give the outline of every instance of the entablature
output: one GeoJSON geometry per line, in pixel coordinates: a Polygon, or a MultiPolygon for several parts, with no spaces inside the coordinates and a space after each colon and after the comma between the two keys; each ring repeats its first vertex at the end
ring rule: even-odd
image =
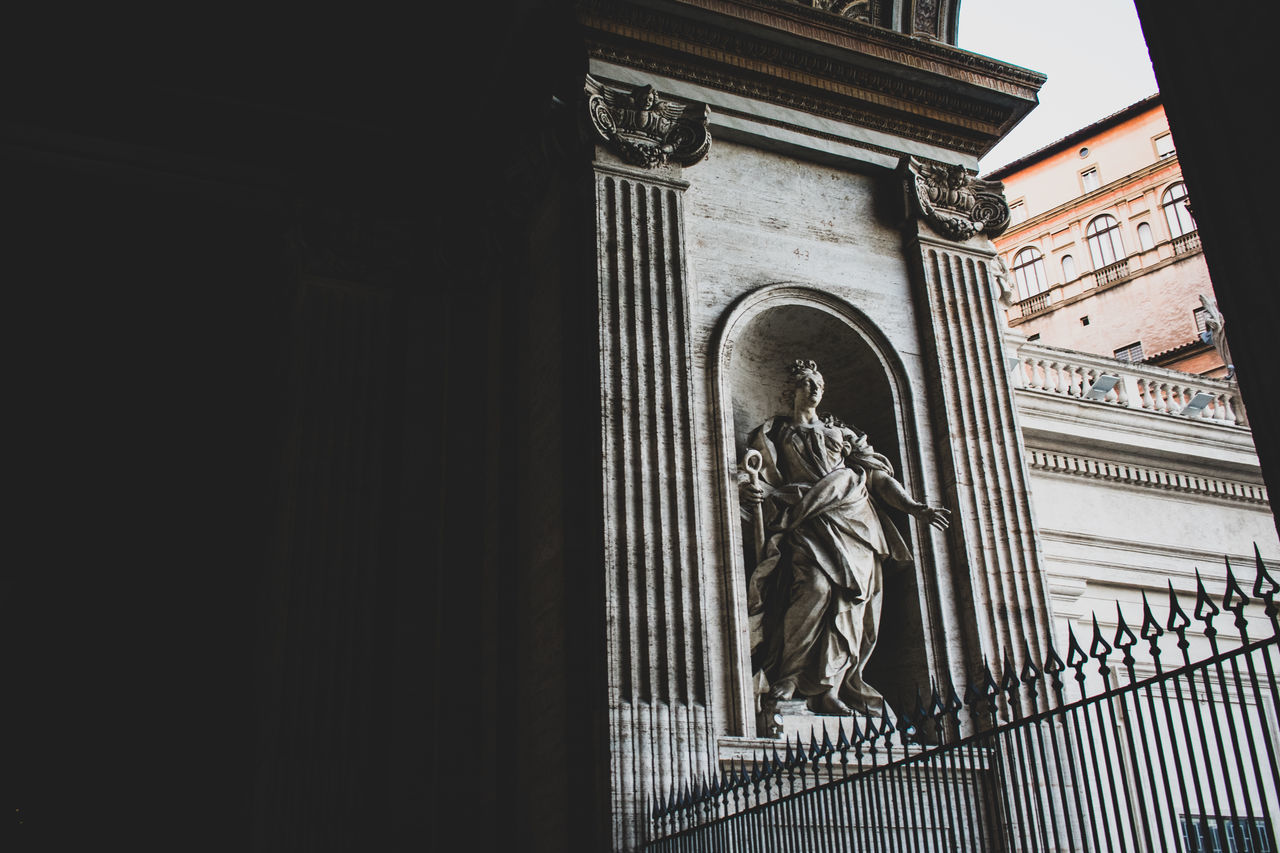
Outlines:
{"type": "Polygon", "coordinates": [[[998,62],[931,39],[914,37],[784,0],[579,0],[577,7],[591,58],[689,82],[937,146],[976,159],[993,147],[1037,103],[1036,94],[1046,78],[1039,73],[998,62]]]}

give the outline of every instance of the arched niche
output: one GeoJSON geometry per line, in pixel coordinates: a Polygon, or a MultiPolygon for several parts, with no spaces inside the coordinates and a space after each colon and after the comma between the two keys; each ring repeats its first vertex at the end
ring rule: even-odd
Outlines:
{"type": "MultiPolygon", "coordinates": [[[[741,735],[755,734],[755,697],[751,685],[749,637],[746,613],[746,580],[753,564],[751,534],[740,513],[737,486],[748,433],[767,419],[787,411],[780,397],[791,364],[797,357],[816,361],[827,385],[820,411],[828,411],[867,434],[872,446],[891,460],[898,478],[916,496],[923,494],[911,399],[902,364],[885,337],[862,312],[826,292],[784,282],[766,286],[740,299],[726,315],[716,340],[714,390],[719,417],[720,462],[723,473],[724,564],[728,573],[731,665],[737,666],[741,735]]],[[[879,644],[868,665],[867,677],[899,711],[914,706],[916,689],[930,682],[924,624],[936,621],[925,617],[922,572],[930,570],[922,561],[921,532],[903,513],[890,512],[917,558],[912,565],[887,568],[879,644]]]]}

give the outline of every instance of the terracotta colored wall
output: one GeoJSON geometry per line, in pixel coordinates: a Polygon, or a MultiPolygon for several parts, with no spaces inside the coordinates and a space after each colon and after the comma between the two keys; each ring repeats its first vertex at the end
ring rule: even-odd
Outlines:
{"type": "MultiPolygon", "coordinates": [[[[1010,324],[1020,334],[1037,335],[1043,344],[1110,356],[1119,348],[1141,341],[1145,358],[1198,340],[1192,311],[1200,306],[1199,295],[1213,296],[1212,284],[1199,246],[1175,246],[1161,203],[1164,192],[1182,179],[1176,155],[1158,158],[1153,139],[1169,131],[1162,107],[1158,103],[1151,109],[1003,178],[1009,203],[1025,200],[1030,217],[1015,225],[994,242],[1011,271],[1018,251],[1033,245],[1044,255],[1044,270],[1053,310],[1024,317],[1022,305],[1010,311],[1010,324]],[[1129,276],[1119,281],[1098,283],[1086,239],[1089,222],[1105,213],[1118,220],[1129,276]],[[1083,193],[1079,172],[1096,165],[1102,184],[1097,191],[1083,193]],[[1142,250],[1137,230],[1143,222],[1150,227],[1155,246],[1142,250]],[[1067,280],[1061,262],[1067,254],[1074,259],[1076,276],[1067,280]],[[1086,146],[1090,153],[1083,159],[1077,152],[1086,146]]],[[[1185,368],[1203,372],[1222,367],[1215,355],[1186,362],[1185,368]]]]}

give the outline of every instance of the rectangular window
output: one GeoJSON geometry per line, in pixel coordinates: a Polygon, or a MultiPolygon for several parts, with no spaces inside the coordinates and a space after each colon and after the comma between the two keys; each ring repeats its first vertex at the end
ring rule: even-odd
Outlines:
{"type": "Polygon", "coordinates": [[[1011,221],[1012,224],[1017,224],[1025,221],[1028,217],[1026,205],[1023,201],[1017,201],[1009,205],[1011,221]]]}
{"type": "Polygon", "coordinates": [[[1206,320],[1208,313],[1206,309],[1202,307],[1193,309],[1193,314],[1195,325],[1197,332],[1202,333],[1207,330],[1206,320]]]}
{"type": "Polygon", "coordinates": [[[1118,349],[1114,351],[1114,357],[1119,360],[1132,363],[1143,361],[1142,343],[1139,341],[1118,349]]]}
{"type": "Polygon", "coordinates": [[[1276,845],[1269,818],[1249,816],[1234,818],[1224,816],[1182,815],[1180,821],[1183,849],[1189,853],[1276,853],[1276,845]]]}
{"type": "Polygon", "coordinates": [[[1081,180],[1085,192],[1089,192],[1098,189],[1100,185],[1099,175],[1096,167],[1081,172],[1081,180]]]}
{"type": "Polygon", "coordinates": [[[1171,134],[1166,133],[1153,139],[1156,153],[1159,158],[1163,158],[1171,156],[1175,154],[1175,150],[1171,134]]]}

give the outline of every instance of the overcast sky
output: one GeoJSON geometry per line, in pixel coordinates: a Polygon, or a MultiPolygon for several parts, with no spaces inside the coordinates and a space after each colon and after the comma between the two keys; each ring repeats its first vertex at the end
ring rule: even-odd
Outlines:
{"type": "Polygon", "coordinates": [[[1130,0],[1073,0],[1069,3],[1051,0],[961,0],[958,25],[958,47],[1047,74],[1048,80],[1039,93],[1040,104],[981,162],[981,172],[988,172],[1158,91],[1136,10],[1130,0]]]}

